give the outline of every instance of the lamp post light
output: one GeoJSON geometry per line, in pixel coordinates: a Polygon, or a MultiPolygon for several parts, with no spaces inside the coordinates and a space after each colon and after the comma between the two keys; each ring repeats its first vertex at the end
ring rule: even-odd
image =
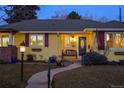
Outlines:
{"type": "Polygon", "coordinates": [[[21,58],[21,81],[23,81],[23,65],[24,57],[24,53],[26,50],[25,43],[23,41],[20,45],[21,58]]]}

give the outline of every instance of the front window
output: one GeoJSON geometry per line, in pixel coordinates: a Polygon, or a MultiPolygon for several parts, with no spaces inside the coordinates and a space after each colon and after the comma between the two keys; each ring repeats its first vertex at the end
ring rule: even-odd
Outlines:
{"type": "Polygon", "coordinates": [[[117,48],[124,48],[124,34],[122,34],[118,33],[114,35],[114,47],[117,48]]]}
{"type": "Polygon", "coordinates": [[[68,34],[66,37],[65,35],[65,47],[70,47],[70,38],[68,34]]]}
{"type": "Polygon", "coordinates": [[[34,35],[30,35],[30,45],[33,46],[43,46],[43,37],[45,36],[37,34],[32,34],[34,35]]]}
{"type": "Polygon", "coordinates": [[[0,39],[0,47],[7,47],[9,43],[9,36],[1,36],[0,39]]]}
{"type": "Polygon", "coordinates": [[[106,36],[106,43],[108,48],[112,48],[113,46],[113,34],[111,33],[107,33],[106,36]]]}
{"type": "Polygon", "coordinates": [[[71,47],[76,47],[76,42],[77,40],[75,36],[73,35],[66,35],[65,38],[64,43],[65,41],[65,46],[66,48],[71,47]]]}
{"type": "Polygon", "coordinates": [[[106,33],[106,46],[109,48],[124,48],[124,33],[106,33]]]}

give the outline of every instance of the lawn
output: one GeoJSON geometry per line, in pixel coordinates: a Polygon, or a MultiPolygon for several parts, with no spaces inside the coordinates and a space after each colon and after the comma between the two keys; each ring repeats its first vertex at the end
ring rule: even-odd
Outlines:
{"type": "MultiPolygon", "coordinates": [[[[0,64],[0,87],[3,88],[21,88],[26,86],[27,84],[27,80],[34,74],[38,72],[43,71],[48,69],[47,63],[43,63],[35,64],[34,63],[28,64],[24,64],[24,80],[22,83],[20,80],[20,68],[21,68],[19,63],[15,64],[0,64]]],[[[51,64],[53,65],[50,67],[54,68],[56,67],[55,64],[51,64]]]]}
{"type": "Polygon", "coordinates": [[[56,74],[53,79],[52,86],[58,88],[98,88],[119,87],[124,87],[124,66],[118,65],[93,65],[91,66],[82,66],[82,67],[67,71],[56,74]]]}

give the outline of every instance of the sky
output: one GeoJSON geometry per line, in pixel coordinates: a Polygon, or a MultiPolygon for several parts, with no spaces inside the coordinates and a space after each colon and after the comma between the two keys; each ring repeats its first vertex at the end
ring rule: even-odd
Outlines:
{"type": "MultiPolygon", "coordinates": [[[[87,15],[94,17],[92,18],[96,20],[102,17],[106,17],[107,19],[107,20],[111,21],[112,20],[119,20],[119,6],[122,10],[122,21],[124,21],[124,6],[114,5],[107,5],[109,6],[105,5],[104,6],[102,5],[41,5],[40,7],[40,11],[37,11],[38,20],[39,19],[51,19],[51,16],[53,16],[57,13],[62,14],[67,14],[71,12],[71,11],[75,11],[79,13],[79,15],[84,15],[82,16],[87,15]]],[[[0,19],[3,14],[6,14],[1,11],[0,12],[0,19]]],[[[3,21],[3,23],[1,22],[2,20],[1,18],[0,20],[0,24],[5,24],[4,23],[3,21]]]]}
{"type": "Polygon", "coordinates": [[[124,22],[124,15],[123,17],[124,13],[124,6],[115,5],[117,6],[111,5],[107,6],[99,5],[100,6],[96,5],[79,5],[81,6],[77,5],[47,5],[49,6],[45,5],[47,6],[40,6],[41,9],[38,13],[38,18],[41,19],[50,19],[51,17],[52,16],[56,14],[54,13],[62,13],[60,14],[65,13],[67,14],[74,10],[75,11],[79,13],[81,15],[89,15],[93,17],[93,19],[98,19],[104,16],[105,17],[109,20],[118,20],[119,18],[119,7],[123,8],[122,9],[122,18],[124,22]]]}

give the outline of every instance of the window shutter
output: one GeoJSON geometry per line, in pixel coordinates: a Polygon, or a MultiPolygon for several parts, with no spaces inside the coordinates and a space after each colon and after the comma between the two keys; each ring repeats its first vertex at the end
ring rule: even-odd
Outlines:
{"type": "Polygon", "coordinates": [[[45,47],[48,47],[49,46],[49,42],[48,33],[45,33],[45,47]]]}
{"type": "Polygon", "coordinates": [[[25,36],[25,44],[28,48],[29,46],[29,33],[26,33],[25,36]]]}
{"type": "Polygon", "coordinates": [[[97,40],[98,46],[98,50],[104,50],[104,45],[105,47],[104,40],[104,32],[97,32],[97,40]]]}

